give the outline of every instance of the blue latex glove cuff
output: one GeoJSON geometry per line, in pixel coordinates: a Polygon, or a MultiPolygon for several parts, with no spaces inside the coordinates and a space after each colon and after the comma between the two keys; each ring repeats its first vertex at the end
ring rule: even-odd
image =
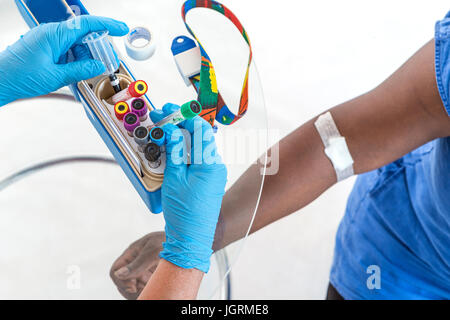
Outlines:
{"type": "Polygon", "coordinates": [[[163,243],[163,249],[159,256],[164,259],[176,265],[185,269],[190,269],[194,268],[206,273],[209,271],[210,265],[210,258],[213,252],[212,248],[212,241],[210,246],[199,247],[195,248],[193,245],[184,244],[185,242],[174,239],[170,235],[174,233],[166,226],[165,230],[166,234],[166,242],[163,243]]]}

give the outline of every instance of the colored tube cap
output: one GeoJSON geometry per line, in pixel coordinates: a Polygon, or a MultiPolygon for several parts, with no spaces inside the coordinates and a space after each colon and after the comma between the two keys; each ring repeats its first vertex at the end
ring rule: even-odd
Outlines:
{"type": "Polygon", "coordinates": [[[135,113],[140,117],[143,117],[147,115],[148,111],[147,105],[144,99],[140,98],[136,98],[132,100],[131,105],[131,111],[135,113]]]}
{"type": "Polygon", "coordinates": [[[116,103],[114,109],[116,117],[120,120],[123,120],[124,116],[130,111],[129,109],[129,105],[125,102],[121,101],[121,102],[116,103]]]}
{"type": "Polygon", "coordinates": [[[142,80],[137,80],[139,81],[132,82],[129,87],[128,90],[131,96],[134,97],[140,97],[146,94],[148,90],[148,86],[146,82],[142,80]]]}
{"type": "Polygon", "coordinates": [[[161,149],[158,145],[154,143],[150,143],[145,147],[144,154],[146,159],[151,162],[155,162],[160,158],[161,154],[161,149]]]}
{"type": "Polygon", "coordinates": [[[159,146],[163,145],[165,140],[165,134],[163,130],[159,127],[155,127],[151,129],[150,134],[150,138],[152,141],[153,142],[159,146]]]}
{"type": "Polygon", "coordinates": [[[125,129],[130,132],[133,132],[135,128],[136,128],[141,125],[140,124],[139,118],[137,114],[130,112],[125,115],[123,122],[125,129]]]}
{"type": "Polygon", "coordinates": [[[197,101],[195,100],[193,100],[189,102],[182,105],[181,108],[181,112],[184,118],[187,119],[191,119],[198,115],[202,112],[202,108],[201,104],[197,101]]]}
{"type": "Polygon", "coordinates": [[[140,127],[136,127],[133,133],[134,139],[137,144],[142,146],[143,145],[147,144],[149,141],[149,132],[147,128],[143,126],[138,126],[140,127]]]}

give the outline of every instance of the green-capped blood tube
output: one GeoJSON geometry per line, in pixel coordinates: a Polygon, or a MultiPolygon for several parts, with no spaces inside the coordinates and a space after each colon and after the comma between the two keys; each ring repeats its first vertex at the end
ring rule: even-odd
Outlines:
{"type": "Polygon", "coordinates": [[[183,104],[179,110],[166,117],[153,126],[161,127],[169,123],[176,125],[186,120],[191,119],[198,115],[202,112],[202,106],[198,101],[194,100],[187,103],[183,104]]]}

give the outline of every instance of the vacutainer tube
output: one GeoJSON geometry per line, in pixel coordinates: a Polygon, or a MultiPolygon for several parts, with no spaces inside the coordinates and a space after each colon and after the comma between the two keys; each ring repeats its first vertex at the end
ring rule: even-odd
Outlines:
{"type": "Polygon", "coordinates": [[[202,109],[202,107],[198,101],[194,100],[193,101],[183,104],[179,110],[171,114],[160,121],[153,126],[161,127],[169,123],[176,125],[183,121],[194,118],[196,116],[201,113],[202,109]]]}

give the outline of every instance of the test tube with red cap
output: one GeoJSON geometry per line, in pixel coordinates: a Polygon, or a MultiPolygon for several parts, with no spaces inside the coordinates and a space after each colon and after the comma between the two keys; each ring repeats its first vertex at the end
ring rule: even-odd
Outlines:
{"type": "Polygon", "coordinates": [[[125,101],[129,100],[133,98],[138,98],[146,94],[148,89],[146,82],[142,80],[138,80],[138,81],[133,82],[125,89],[117,93],[111,97],[111,100],[113,104],[115,104],[121,101],[125,101]]]}
{"type": "Polygon", "coordinates": [[[122,101],[115,104],[114,111],[117,119],[121,121],[122,121],[125,115],[131,111],[127,102],[122,101]]]}

